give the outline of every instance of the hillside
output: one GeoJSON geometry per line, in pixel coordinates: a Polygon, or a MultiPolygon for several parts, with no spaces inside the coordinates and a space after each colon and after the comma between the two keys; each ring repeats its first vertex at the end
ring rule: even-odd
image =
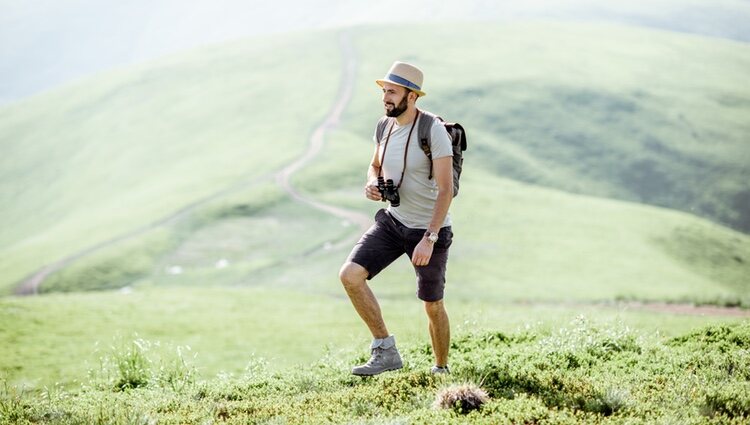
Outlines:
{"type": "Polygon", "coordinates": [[[303,152],[308,132],[326,112],[324,106],[335,93],[338,77],[338,47],[334,33],[285,36],[209,48],[117,72],[112,72],[0,109],[0,222],[5,223],[0,234],[0,287],[5,294],[26,275],[39,268],[81,250],[171,216],[194,203],[233,190],[243,190],[259,184],[273,172],[303,152]],[[298,72],[288,64],[304,61],[306,77],[317,81],[317,85],[296,77],[298,72]]]}
{"type": "MultiPolygon", "coordinates": [[[[361,166],[370,154],[367,139],[380,110],[373,81],[396,56],[424,64],[430,93],[421,104],[471,128],[471,148],[467,155],[468,174],[480,168],[494,175],[579,193],[650,203],[704,215],[742,229],[747,218],[748,144],[748,89],[738,82],[750,66],[746,44],[620,26],[531,23],[510,25],[482,24],[449,29],[440,26],[368,28],[351,31],[358,59],[356,88],[339,136],[333,136],[333,155],[316,160],[295,182],[317,196],[345,204],[354,202],[348,197],[361,183],[361,166]],[[435,51],[419,48],[427,39],[443,47],[435,51]]],[[[147,251],[136,271],[113,285],[120,286],[149,274],[158,259],[198,228],[228,213],[188,210],[179,224],[164,221],[201,200],[262,207],[267,176],[302,153],[311,127],[320,121],[335,92],[340,56],[334,33],[324,32],[269,39],[256,39],[169,58],[141,67],[104,75],[0,110],[0,140],[4,154],[0,162],[0,219],[6,223],[0,236],[0,286],[7,291],[31,271],[75,252],[155,223],[161,230],[114,250],[147,251]],[[294,78],[302,68],[307,78],[294,78]],[[283,126],[267,125],[283,119],[283,126]]],[[[730,236],[734,244],[741,252],[747,244],[743,236],[730,236]]],[[[255,210],[241,207],[228,215],[246,215],[255,210]]],[[[498,203],[484,208],[501,212],[509,207],[498,203]]],[[[342,230],[334,224],[321,234],[337,234],[342,230]]],[[[743,255],[734,267],[745,268],[743,255]]]]}
{"type": "MultiPolygon", "coordinates": [[[[380,69],[395,56],[424,64],[429,92],[422,105],[472,129],[472,144],[477,162],[498,175],[563,190],[663,206],[702,216],[745,232],[750,231],[750,143],[750,89],[743,81],[750,70],[750,45],[661,31],[609,25],[579,25],[544,23],[515,24],[384,31],[373,29],[358,35],[363,75],[379,75],[380,69]],[[422,44],[438,45],[439,49],[419,49],[422,44]]],[[[372,111],[374,96],[367,78],[363,78],[350,113],[353,131],[369,135],[372,120],[358,120],[372,111]]]]}

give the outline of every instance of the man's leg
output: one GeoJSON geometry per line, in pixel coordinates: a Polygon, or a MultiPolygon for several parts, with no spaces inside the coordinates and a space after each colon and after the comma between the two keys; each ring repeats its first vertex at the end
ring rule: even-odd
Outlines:
{"type": "Polygon", "coordinates": [[[443,300],[432,302],[425,302],[425,308],[429,321],[429,330],[431,338],[433,351],[435,356],[435,365],[439,367],[446,367],[448,363],[448,356],[450,340],[450,328],[448,316],[444,306],[443,300]]]}
{"type": "Polygon", "coordinates": [[[342,267],[339,274],[340,279],[355,309],[367,326],[375,339],[387,338],[389,334],[383,319],[380,307],[378,302],[366,281],[369,272],[363,267],[358,264],[351,262],[347,262],[342,267]]]}
{"type": "Polygon", "coordinates": [[[388,334],[382,315],[380,307],[366,280],[368,272],[365,268],[353,262],[347,262],[340,271],[340,278],[355,309],[371,331],[374,338],[370,347],[371,357],[365,364],[353,367],[352,374],[362,376],[372,376],[387,371],[399,369],[403,367],[402,359],[395,345],[395,337],[388,334]]]}

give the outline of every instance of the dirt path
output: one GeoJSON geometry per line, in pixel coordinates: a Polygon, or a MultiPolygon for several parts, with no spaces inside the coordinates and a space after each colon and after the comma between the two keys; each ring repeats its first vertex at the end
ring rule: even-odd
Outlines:
{"type": "Polygon", "coordinates": [[[676,303],[645,301],[527,301],[517,301],[510,304],[520,306],[539,307],[537,306],[549,307],[582,308],[593,307],[599,309],[610,309],[620,311],[630,311],[651,312],[678,315],[705,316],[738,317],[750,317],[750,310],[737,307],[727,307],[707,305],[697,305],[685,303],[676,303]]]}
{"type": "MultiPolygon", "coordinates": [[[[276,176],[277,182],[293,199],[357,225],[361,231],[351,237],[358,238],[362,232],[366,231],[372,223],[372,219],[365,214],[330,205],[305,196],[292,186],[290,180],[293,175],[317,157],[323,147],[327,133],[336,128],[339,124],[343,113],[351,98],[354,85],[356,65],[353,47],[350,38],[346,33],[342,32],[339,40],[342,53],[342,77],[336,101],[324,120],[313,132],[307,151],[298,159],[281,170],[276,176]]],[[[334,249],[351,243],[351,238],[346,238],[332,247],[334,249]]]]}

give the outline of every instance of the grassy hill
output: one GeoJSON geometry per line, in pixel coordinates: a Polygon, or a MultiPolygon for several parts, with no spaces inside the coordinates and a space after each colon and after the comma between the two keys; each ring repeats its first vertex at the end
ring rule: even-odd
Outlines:
{"type": "Polygon", "coordinates": [[[229,189],[251,187],[305,151],[305,140],[314,125],[324,117],[329,100],[334,96],[339,75],[339,53],[334,32],[310,35],[284,36],[208,48],[118,72],[109,73],[0,109],[0,222],[5,223],[0,234],[0,287],[5,294],[23,277],[38,268],[80,250],[170,216],[197,201],[229,189]],[[302,79],[290,63],[305,63],[306,78],[302,79]]]}
{"type": "MultiPolygon", "coordinates": [[[[357,84],[340,133],[332,138],[335,145],[295,182],[321,197],[351,204],[349,197],[361,184],[362,166],[370,155],[367,138],[380,111],[377,89],[372,82],[394,58],[418,61],[425,69],[430,94],[419,103],[470,128],[471,147],[467,155],[468,175],[479,168],[493,175],[584,194],[630,200],[685,210],[744,229],[745,223],[749,149],[744,140],[749,128],[750,94],[739,81],[750,66],[748,47],[741,43],[618,26],[532,23],[511,25],[423,26],[409,30],[393,26],[352,31],[358,58],[357,84]],[[428,42],[442,47],[435,51],[420,47],[428,42]]],[[[311,127],[320,121],[335,93],[340,56],[333,32],[268,39],[256,39],[169,58],[138,68],[107,75],[0,110],[0,140],[4,154],[0,164],[0,219],[7,223],[0,237],[0,287],[7,291],[25,275],[66,255],[170,217],[197,201],[235,195],[236,204],[261,206],[268,176],[303,151],[311,127]],[[307,78],[295,78],[301,65],[307,78]]],[[[250,214],[241,208],[232,212],[189,212],[181,222],[103,255],[116,263],[121,255],[139,257],[130,271],[79,285],[83,287],[121,286],[150,273],[160,259],[190,233],[218,217],[250,214]]],[[[335,223],[324,232],[340,234],[341,228],[335,223]]],[[[489,205],[488,210],[507,210],[507,205],[489,205]]],[[[48,288],[72,287],[66,282],[48,288]]],[[[359,201],[357,208],[372,207],[359,201]]]]}
{"type": "MultiPolygon", "coordinates": [[[[424,67],[429,95],[419,102],[448,119],[462,122],[471,132],[475,160],[494,173],[514,179],[575,192],[664,206],[703,216],[746,232],[750,229],[750,147],[746,141],[750,132],[750,89],[742,82],[750,69],[750,48],[747,44],[666,32],[609,25],[521,24],[384,30],[376,29],[358,34],[363,75],[379,75],[392,58],[412,60],[424,67]]],[[[360,121],[356,119],[371,112],[374,99],[369,78],[361,78],[354,103],[349,116],[353,131],[369,134],[372,120],[360,121]]]]}

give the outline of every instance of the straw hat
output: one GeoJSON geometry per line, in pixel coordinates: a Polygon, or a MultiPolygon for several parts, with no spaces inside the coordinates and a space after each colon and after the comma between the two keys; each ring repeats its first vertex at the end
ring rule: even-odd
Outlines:
{"type": "Polygon", "coordinates": [[[396,61],[391,67],[384,78],[376,80],[376,83],[382,87],[384,83],[389,83],[401,86],[411,90],[418,94],[421,97],[427,94],[421,90],[423,82],[423,74],[420,69],[410,64],[396,61]]]}

